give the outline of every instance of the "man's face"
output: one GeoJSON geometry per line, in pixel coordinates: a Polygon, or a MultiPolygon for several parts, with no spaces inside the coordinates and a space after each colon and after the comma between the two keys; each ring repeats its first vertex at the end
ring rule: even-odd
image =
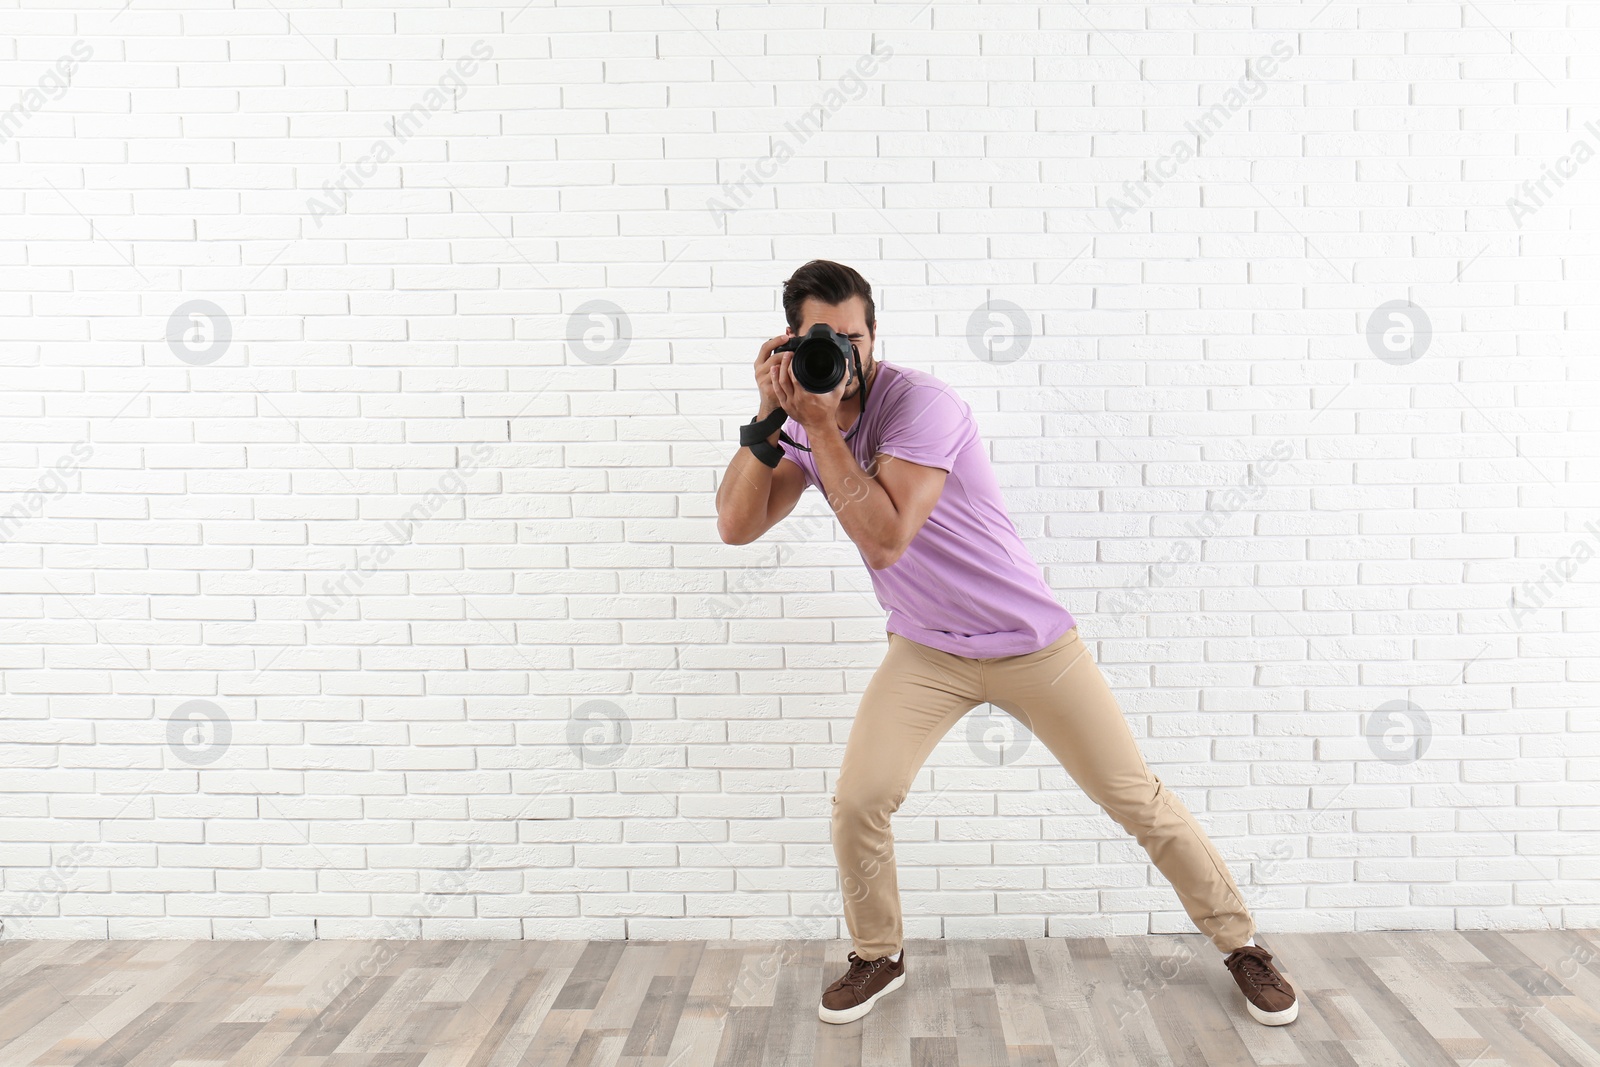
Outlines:
{"type": "MultiPolygon", "coordinates": [[[[800,308],[801,325],[796,334],[803,336],[817,323],[825,323],[836,332],[846,336],[857,348],[860,354],[863,374],[870,375],[874,339],[868,331],[865,319],[865,301],[860,296],[853,296],[840,305],[827,304],[815,298],[807,298],[800,308]]],[[[849,399],[860,394],[861,382],[855,378],[853,361],[848,369],[849,381],[842,395],[843,399],[849,399]]]]}

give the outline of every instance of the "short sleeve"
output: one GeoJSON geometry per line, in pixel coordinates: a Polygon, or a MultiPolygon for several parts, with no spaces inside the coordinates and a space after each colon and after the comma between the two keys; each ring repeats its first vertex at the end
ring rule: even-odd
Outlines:
{"type": "Polygon", "coordinates": [[[971,411],[959,396],[949,389],[922,386],[907,390],[887,419],[877,451],[918,464],[952,471],[956,457],[967,442],[973,430],[971,411]]]}

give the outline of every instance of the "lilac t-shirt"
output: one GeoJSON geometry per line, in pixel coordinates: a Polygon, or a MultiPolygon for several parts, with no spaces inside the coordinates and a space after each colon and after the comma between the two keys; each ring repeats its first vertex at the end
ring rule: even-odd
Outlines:
{"type": "MultiPolygon", "coordinates": [[[[946,383],[926,372],[881,361],[866,402],[866,411],[844,435],[849,449],[868,475],[876,473],[869,464],[878,453],[949,471],[939,501],[902,556],[891,567],[868,571],[880,604],[888,613],[885,630],[940,650],[976,659],[1025,654],[1047,647],[1077,623],[1055,598],[1009,516],[969,405],[946,383]]],[[[785,457],[801,467],[808,485],[822,489],[812,455],[779,439],[785,457]]],[[[803,428],[791,418],[782,429],[801,444],[811,444],[803,428]]]]}

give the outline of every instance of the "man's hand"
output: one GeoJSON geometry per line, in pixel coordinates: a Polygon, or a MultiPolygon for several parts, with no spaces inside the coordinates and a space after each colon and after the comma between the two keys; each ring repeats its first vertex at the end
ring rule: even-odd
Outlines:
{"type": "Polygon", "coordinates": [[[811,393],[799,384],[792,370],[792,352],[775,353],[778,358],[770,364],[773,376],[773,392],[786,413],[804,428],[810,436],[815,429],[830,428],[837,432],[837,413],[842,400],[844,389],[852,377],[848,373],[829,394],[811,393]]]}
{"type": "Polygon", "coordinates": [[[764,417],[781,405],[774,387],[775,373],[781,354],[774,354],[773,350],[780,344],[785,343],[793,336],[793,331],[786,329],[785,333],[771,338],[761,345],[755,363],[755,379],[758,387],[759,399],[759,416],[764,417]]]}

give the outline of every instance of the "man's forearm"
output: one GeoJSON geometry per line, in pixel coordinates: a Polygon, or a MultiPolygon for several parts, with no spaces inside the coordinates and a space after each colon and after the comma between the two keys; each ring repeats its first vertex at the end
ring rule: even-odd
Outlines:
{"type": "MultiPolygon", "coordinates": [[[[720,528],[724,534],[742,535],[746,531],[759,527],[765,518],[769,504],[774,470],[757,458],[749,448],[740,446],[730,462],[718,488],[715,503],[720,528]]],[[[761,403],[757,419],[765,418],[776,408],[775,404],[761,403]]],[[[777,445],[779,430],[775,430],[767,439],[770,444],[777,445]]]]}
{"type": "Polygon", "coordinates": [[[892,500],[880,484],[859,465],[834,425],[815,429],[807,428],[814,464],[826,497],[846,532],[861,550],[868,563],[877,569],[877,561],[896,549],[894,542],[898,513],[892,500]]]}

